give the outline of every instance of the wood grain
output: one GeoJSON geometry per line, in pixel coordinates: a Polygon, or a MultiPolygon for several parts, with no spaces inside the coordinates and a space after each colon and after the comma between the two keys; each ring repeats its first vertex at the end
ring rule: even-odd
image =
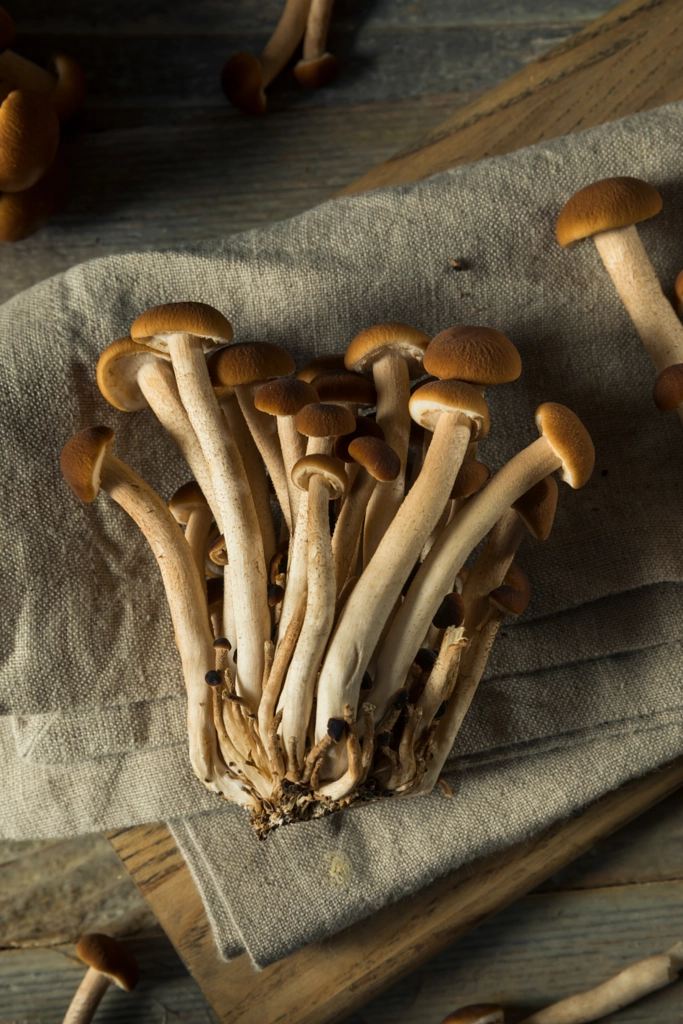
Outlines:
{"type": "Polygon", "coordinates": [[[455,114],[421,140],[345,187],[340,194],[358,193],[376,187],[414,181],[446,169],[485,157],[503,154],[540,141],[563,135],[683,98],[683,6],[679,0],[628,0],[455,114]]]}
{"type": "Polygon", "coordinates": [[[534,840],[458,870],[410,898],[382,910],[370,919],[321,943],[310,946],[258,973],[245,956],[227,964],[219,962],[199,894],[169,832],[163,824],[109,833],[109,839],[220,1019],[235,1024],[327,1024],[340,1020],[406,972],[408,972],[588,850],[592,844],[624,825],[683,784],[683,757],[661,771],[631,783],[600,800],[579,817],[562,823],[534,840]]]}

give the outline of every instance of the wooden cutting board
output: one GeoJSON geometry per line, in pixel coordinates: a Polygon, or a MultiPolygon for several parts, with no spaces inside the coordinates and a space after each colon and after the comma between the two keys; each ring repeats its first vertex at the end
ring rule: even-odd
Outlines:
{"type": "MultiPolygon", "coordinates": [[[[502,855],[472,864],[322,944],[312,945],[258,974],[244,955],[228,965],[218,960],[204,909],[187,867],[164,824],[110,832],[109,839],[221,1020],[235,1024],[320,1024],[340,1020],[397,979],[586,851],[589,847],[683,785],[683,757],[664,770],[622,787],[577,817],[502,855]]],[[[372,170],[344,190],[345,194],[419,179],[453,166],[502,153],[683,98],[683,3],[679,0],[627,0],[590,26],[455,114],[417,145],[372,170]]]]}

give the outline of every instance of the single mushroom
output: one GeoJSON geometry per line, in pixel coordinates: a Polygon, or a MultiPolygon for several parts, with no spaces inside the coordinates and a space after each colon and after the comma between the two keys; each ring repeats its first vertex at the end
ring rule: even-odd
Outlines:
{"type": "Polygon", "coordinates": [[[346,369],[345,364],[345,357],[343,353],[326,354],[314,357],[305,364],[296,374],[297,379],[310,383],[320,374],[329,371],[343,371],[346,369]]]}
{"type": "Polygon", "coordinates": [[[20,192],[37,184],[51,166],[55,158],[59,142],[59,122],[53,106],[46,97],[25,89],[13,89],[0,101],[0,192],[20,192]]]}
{"type": "Polygon", "coordinates": [[[284,376],[260,386],[254,396],[254,407],[262,413],[276,417],[277,427],[288,488],[289,500],[292,516],[292,533],[296,524],[299,508],[300,492],[293,482],[291,475],[295,463],[305,455],[306,443],[304,436],[296,429],[295,418],[298,412],[307,405],[318,401],[319,397],[315,388],[306,381],[284,376]]]}
{"type": "Polygon", "coordinates": [[[331,455],[306,455],[295,464],[291,474],[297,486],[308,493],[307,514],[307,602],[304,620],[280,698],[279,707],[283,713],[281,731],[290,768],[297,778],[303,767],[306,733],[311,714],[318,670],[333,626],[336,594],[328,510],[329,502],[339,497],[344,491],[347,481],[343,463],[331,455]]]}
{"type": "Polygon", "coordinates": [[[228,548],[235,619],[236,645],[239,649],[238,681],[245,696],[257,706],[261,688],[264,662],[264,642],[270,639],[271,619],[266,596],[267,574],[262,538],[248,479],[241,456],[216,399],[203,353],[232,338],[232,328],[224,316],[207,304],[195,302],[180,302],[154,307],[139,316],[131,327],[131,337],[135,341],[171,357],[179,394],[200,444],[210,472],[219,520],[225,534],[228,548]]]}
{"type": "Polygon", "coordinates": [[[176,644],[181,659],[188,699],[188,726],[191,762],[196,774],[207,786],[242,804],[252,803],[247,794],[222,774],[216,756],[216,741],[211,703],[207,698],[205,676],[213,665],[212,637],[209,627],[207,604],[202,581],[191,551],[175,519],[159,496],[135,473],[110,451],[115,435],[109,427],[99,426],[84,429],[69,439],[62,450],[60,464],[62,474],[76,496],[85,503],[92,503],[102,489],[127,512],[142,531],[157,561],[161,574],[172,619],[176,644]]]}
{"type": "Polygon", "coordinates": [[[212,512],[200,487],[195,481],[190,481],[177,489],[169,501],[169,509],[178,523],[185,526],[185,540],[189,545],[198,568],[200,578],[204,578],[205,554],[209,533],[213,519],[212,512]]]}
{"type": "Polygon", "coordinates": [[[378,656],[373,699],[381,718],[395,688],[395,681],[406,677],[414,656],[445,593],[450,591],[453,580],[471,552],[486,535],[510,505],[546,476],[557,470],[560,478],[574,488],[585,486],[594,468],[595,452],[588,432],[575,414],[561,404],[548,402],[536,409],[536,424],[542,436],[520,452],[493,476],[485,488],[468,501],[439,537],[417,574],[403,603],[396,614],[378,656]]]}
{"type": "Polygon", "coordinates": [[[295,65],[294,74],[298,82],[306,88],[317,89],[329,84],[338,74],[339,66],[337,58],[326,49],[329,28],[334,0],[311,0],[304,39],[302,59],[295,65]]]}
{"type": "Polygon", "coordinates": [[[80,960],[88,966],[88,970],[84,976],[72,1000],[63,1020],[63,1024],[89,1024],[95,1015],[98,1006],[106,991],[112,983],[126,992],[132,991],[137,985],[139,978],[139,972],[136,960],[124,945],[107,935],[99,933],[92,933],[81,936],[76,947],[76,953],[80,960]]]}
{"type": "MultiPolygon", "coordinates": [[[[471,439],[485,436],[489,428],[489,415],[486,402],[477,389],[461,381],[439,381],[424,385],[410,398],[410,414],[423,426],[433,431],[434,435],[418,479],[400,507],[343,610],[325,659],[319,682],[316,724],[316,742],[322,736],[328,719],[340,717],[346,704],[356,705],[361,680],[404,583],[419,556],[422,546],[436,524],[447,500],[471,439]]],[[[433,608],[421,635],[421,640],[437,608],[433,608]]],[[[403,674],[394,674],[394,679],[404,680],[411,662],[403,674]]]]}
{"type": "Polygon", "coordinates": [[[66,196],[67,186],[66,164],[59,150],[51,166],[37,183],[29,188],[20,192],[5,192],[0,195],[0,242],[14,242],[24,239],[34,232],[61,207],[66,196]]]}
{"type": "Polygon", "coordinates": [[[666,297],[637,232],[636,224],[657,214],[662,208],[662,199],[658,191],[646,182],[632,177],[616,177],[597,181],[575,193],[563,207],[556,224],[557,241],[563,248],[570,248],[585,239],[591,237],[640,338],[658,373],[672,364],[683,363],[683,326],[666,297]]]}
{"type": "Polygon", "coordinates": [[[267,108],[266,89],[288,62],[305,33],[311,0],[287,0],[277,26],[263,50],[259,59],[247,51],[235,54],[224,65],[221,76],[221,86],[228,100],[241,111],[250,115],[265,115],[267,108]]]}
{"type": "Polygon", "coordinates": [[[364,564],[367,565],[403,500],[405,489],[405,476],[410,429],[410,415],[408,409],[410,394],[410,379],[423,376],[422,362],[424,353],[430,341],[429,335],[418,329],[399,322],[386,322],[367,328],[354,337],[347,349],[345,363],[347,369],[372,376],[377,390],[377,421],[384,431],[386,443],[396,451],[401,461],[401,472],[394,482],[377,486],[366,519],[364,546],[364,564]]]}
{"type": "Polygon", "coordinates": [[[655,404],[660,411],[666,412],[679,409],[683,404],[683,363],[672,364],[661,371],[656,380],[653,391],[653,397],[655,404]]]}
{"type": "Polygon", "coordinates": [[[218,351],[212,360],[211,373],[216,382],[228,388],[234,388],[238,403],[269,474],[290,534],[293,530],[286,473],[276,427],[271,417],[257,408],[254,401],[254,391],[260,383],[292,373],[295,368],[294,360],[288,352],[280,346],[264,342],[246,342],[231,345],[218,351]]]}

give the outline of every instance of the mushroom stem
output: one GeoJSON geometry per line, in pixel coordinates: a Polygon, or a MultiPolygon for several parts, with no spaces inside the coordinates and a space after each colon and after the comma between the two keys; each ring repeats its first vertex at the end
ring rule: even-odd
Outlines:
{"type": "Polygon", "coordinates": [[[91,1021],[102,998],[112,982],[111,978],[92,967],[89,967],[75,993],[63,1019],[63,1024],[87,1024],[91,1021]]]}
{"type": "Polygon", "coordinates": [[[583,1024],[609,1015],[645,996],[676,981],[683,966],[683,942],[679,942],[668,950],[635,963],[595,988],[569,997],[535,1013],[523,1020],[520,1024],[583,1024]]]}
{"type": "Polygon", "coordinates": [[[245,420],[248,425],[255,443],[267,468],[288,528],[291,535],[293,531],[288,488],[282,453],[274,419],[254,407],[253,389],[251,384],[238,384],[235,388],[235,393],[245,420]]]}
{"type": "Polygon", "coordinates": [[[48,71],[12,50],[7,49],[0,53],[0,79],[17,88],[23,88],[46,95],[53,93],[57,85],[57,78],[48,71]]]}
{"type": "MultiPolygon", "coordinates": [[[[377,718],[383,717],[396,687],[396,680],[405,679],[414,657],[445,594],[449,592],[453,580],[469,554],[513,502],[544,477],[560,468],[562,461],[545,437],[541,436],[511,460],[495,475],[484,489],[472,497],[441,534],[417,574],[402,605],[397,612],[378,656],[373,702],[377,705],[377,718]]],[[[436,435],[428,454],[436,441],[436,435]]]]}
{"type": "Polygon", "coordinates": [[[463,588],[463,599],[465,603],[465,633],[469,638],[480,627],[490,608],[488,596],[492,590],[501,585],[525,534],[526,530],[524,523],[513,509],[509,508],[501,517],[491,531],[469,574],[463,588]]]}
{"type": "Polygon", "coordinates": [[[185,529],[185,539],[189,546],[205,590],[204,568],[206,555],[206,546],[212,522],[212,513],[207,504],[205,507],[191,510],[185,529]]]}
{"type": "Polygon", "coordinates": [[[357,473],[345,498],[332,538],[332,548],[337,595],[340,594],[346,582],[356,551],[368,503],[377,484],[376,480],[364,467],[357,467],[357,473]]]}
{"type": "Polygon", "coordinates": [[[294,484],[291,477],[292,470],[296,462],[306,454],[306,439],[296,428],[294,416],[277,416],[277,428],[280,441],[281,451],[289,497],[289,503],[291,511],[292,527],[291,533],[293,533],[297,521],[302,493],[294,484]]]}
{"type": "Polygon", "coordinates": [[[266,88],[286,65],[305,33],[311,0],[287,0],[278,24],[259,57],[262,68],[262,89],[266,88]]]}
{"type": "Polygon", "coordinates": [[[422,709],[423,715],[417,735],[418,740],[430,725],[436,713],[444,700],[448,700],[454,688],[461,660],[463,649],[466,645],[464,638],[464,628],[452,626],[445,630],[438,657],[429,676],[424,690],[417,702],[417,707],[422,709]]]}
{"type": "Polygon", "coordinates": [[[282,641],[278,646],[258,710],[259,731],[262,737],[268,737],[275,708],[279,698],[284,678],[299,637],[304,620],[307,600],[305,592],[300,598],[298,604],[285,632],[282,641]]]}
{"type": "Polygon", "coordinates": [[[312,0],[306,26],[302,54],[303,60],[311,60],[322,56],[326,50],[329,28],[334,0],[312,0]]]}

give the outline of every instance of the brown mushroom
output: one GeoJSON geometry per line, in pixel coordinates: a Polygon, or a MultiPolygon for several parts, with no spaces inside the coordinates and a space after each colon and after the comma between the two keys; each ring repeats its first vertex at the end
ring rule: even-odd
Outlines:
{"type": "Polygon", "coordinates": [[[55,158],[59,141],[59,122],[53,106],[45,96],[24,89],[14,89],[0,102],[0,192],[19,192],[36,185],[49,169],[55,158]]]}
{"type": "Polygon", "coordinates": [[[178,523],[185,526],[185,540],[189,545],[198,568],[200,578],[204,578],[205,552],[209,533],[213,519],[213,515],[206,499],[199,485],[194,481],[190,481],[177,489],[169,501],[169,509],[178,523]]]}
{"type": "Polygon", "coordinates": [[[14,242],[24,239],[34,232],[63,205],[67,189],[66,165],[59,150],[53,162],[41,179],[33,186],[20,192],[5,192],[0,195],[0,242],[14,242]]]}
{"type": "Polygon", "coordinates": [[[337,59],[326,50],[327,39],[334,0],[311,0],[303,46],[303,55],[294,68],[294,74],[298,82],[306,88],[317,89],[329,84],[338,74],[339,66],[337,59]]]}
{"type": "Polygon", "coordinates": [[[666,412],[679,409],[683,404],[683,363],[672,364],[661,371],[656,380],[653,391],[653,397],[655,404],[660,411],[666,412]]]}
{"type": "Polygon", "coordinates": [[[98,933],[90,933],[81,937],[76,947],[76,955],[88,966],[88,970],[82,980],[74,996],[63,1020],[63,1024],[88,1024],[93,1019],[100,1001],[112,983],[121,989],[128,992],[135,988],[139,979],[138,965],[131,953],[121,943],[107,935],[98,933]]]}
{"type": "Polygon", "coordinates": [[[297,379],[311,383],[316,376],[328,371],[343,371],[346,369],[345,364],[345,357],[343,353],[319,355],[308,361],[296,374],[297,379]]]}
{"type": "Polygon", "coordinates": [[[679,317],[683,316],[683,271],[681,271],[676,278],[674,286],[674,307],[679,317]]]}

